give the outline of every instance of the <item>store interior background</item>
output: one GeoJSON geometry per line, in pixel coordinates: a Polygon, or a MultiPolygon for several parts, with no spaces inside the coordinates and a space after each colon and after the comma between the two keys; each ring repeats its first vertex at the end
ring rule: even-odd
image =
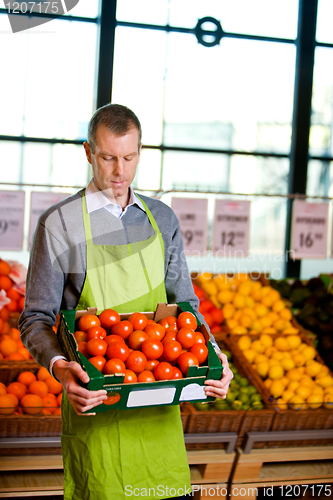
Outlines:
{"type": "MultiPolygon", "coordinates": [[[[12,35],[4,2],[0,0],[0,33],[2,65],[0,84],[0,149],[1,165],[0,190],[25,190],[25,225],[23,251],[1,251],[1,258],[28,264],[29,253],[28,242],[30,195],[32,191],[51,191],[72,194],[87,184],[92,174],[81,143],[86,139],[87,123],[96,108],[110,101],[126,105],[133,109],[141,121],[143,130],[143,150],[134,185],[139,193],[156,196],[169,205],[173,196],[208,198],[210,240],[206,256],[187,257],[190,271],[250,271],[269,272],[273,278],[296,276],[306,279],[332,270],[332,259],[306,259],[296,263],[286,262],[286,251],[289,247],[291,194],[306,194],[309,201],[330,203],[333,196],[333,2],[329,0],[137,0],[82,0],[66,15],[29,30],[12,35]],[[212,255],[210,248],[215,199],[251,200],[250,253],[242,258],[219,258],[212,255]],[[200,44],[194,30],[199,19],[212,17],[221,24],[223,32],[221,41],[214,46],[214,35],[206,34],[200,44]]],[[[206,22],[205,29],[212,32],[217,26],[206,22]]],[[[327,253],[329,257],[332,237],[330,228],[327,253]]]]}

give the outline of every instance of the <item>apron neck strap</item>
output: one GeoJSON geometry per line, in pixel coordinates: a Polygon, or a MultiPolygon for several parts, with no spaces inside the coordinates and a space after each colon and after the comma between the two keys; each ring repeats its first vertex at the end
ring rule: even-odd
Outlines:
{"type": "Polygon", "coordinates": [[[156,233],[160,233],[159,227],[158,226],[151,212],[145,202],[135,193],[136,196],[141,202],[144,207],[149,220],[153,228],[156,233]]]}

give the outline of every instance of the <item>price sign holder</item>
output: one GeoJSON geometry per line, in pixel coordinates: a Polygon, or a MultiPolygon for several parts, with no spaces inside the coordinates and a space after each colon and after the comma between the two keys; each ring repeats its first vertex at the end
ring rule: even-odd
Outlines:
{"type": "Polygon", "coordinates": [[[327,252],[328,215],[329,211],[329,204],[325,202],[321,203],[310,203],[303,200],[294,200],[293,205],[291,236],[291,257],[296,260],[304,258],[326,258],[327,252]]]}
{"type": "Polygon", "coordinates": [[[225,200],[216,200],[215,205],[215,212],[213,230],[213,254],[228,256],[247,256],[249,249],[250,206],[251,201],[225,200]]]}
{"type": "Polygon", "coordinates": [[[203,255],[207,250],[207,239],[208,225],[207,221],[208,199],[176,198],[172,198],[171,202],[171,206],[177,216],[179,221],[184,243],[184,250],[186,255],[203,255]]]}
{"type": "Polygon", "coordinates": [[[20,251],[23,247],[23,235],[24,219],[25,197],[25,192],[21,190],[16,191],[4,190],[0,192],[0,250],[9,250],[20,251]]]}
{"type": "Polygon", "coordinates": [[[51,206],[66,198],[71,195],[67,193],[43,192],[38,192],[34,191],[31,192],[30,213],[29,236],[29,243],[28,247],[30,248],[33,234],[37,225],[38,219],[41,214],[47,209],[51,206]]]}

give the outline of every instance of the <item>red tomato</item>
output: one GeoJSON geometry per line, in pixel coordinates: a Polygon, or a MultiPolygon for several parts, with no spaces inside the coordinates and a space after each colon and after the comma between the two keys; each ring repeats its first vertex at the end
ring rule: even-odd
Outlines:
{"type": "Polygon", "coordinates": [[[156,381],[156,379],[152,371],[146,370],[145,370],[138,374],[137,379],[138,382],[152,382],[156,381]]]}
{"type": "Polygon", "coordinates": [[[133,326],[133,330],[144,330],[148,323],[148,319],[147,318],[144,314],[138,312],[131,314],[132,315],[128,318],[129,322],[131,322],[133,326]]]}
{"type": "Polygon", "coordinates": [[[172,375],[172,372],[173,368],[171,364],[167,362],[160,362],[156,367],[154,370],[154,375],[157,381],[158,380],[167,380],[171,379],[172,375]]]}
{"type": "Polygon", "coordinates": [[[116,358],[121,360],[124,362],[126,361],[130,353],[128,347],[125,343],[121,342],[112,342],[107,348],[107,358],[109,359],[116,358]]]}
{"type": "Polygon", "coordinates": [[[208,349],[206,345],[204,344],[196,343],[198,344],[195,344],[191,347],[190,352],[196,356],[198,360],[200,365],[204,364],[208,357],[208,349]]]}
{"type": "Polygon", "coordinates": [[[158,340],[153,338],[149,338],[143,342],[141,346],[142,351],[148,359],[156,359],[160,357],[163,353],[163,344],[158,340]]]}
{"type": "Polygon", "coordinates": [[[124,374],[126,369],[125,364],[122,360],[117,358],[112,358],[114,359],[109,359],[106,363],[103,369],[103,373],[105,374],[109,374],[122,373],[124,374]]]}
{"type": "Polygon", "coordinates": [[[221,331],[221,326],[216,324],[213,324],[212,328],[211,326],[210,329],[211,333],[217,333],[221,331]]]}
{"type": "Polygon", "coordinates": [[[173,365],[172,375],[171,379],[179,379],[183,378],[183,375],[180,369],[174,366],[173,365]]]}
{"type": "Polygon", "coordinates": [[[121,337],[119,335],[115,335],[111,334],[112,335],[107,335],[107,337],[103,340],[107,343],[108,347],[111,343],[116,342],[123,342],[121,343],[125,344],[125,340],[121,337]]]}
{"type": "Polygon", "coordinates": [[[112,334],[118,335],[125,339],[131,334],[133,330],[133,324],[126,320],[123,320],[113,326],[111,330],[112,334]]]}
{"type": "Polygon", "coordinates": [[[145,370],[147,363],[147,359],[144,353],[140,352],[142,351],[133,350],[129,355],[126,361],[126,367],[130,370],[131,370],[135,373],[139,373],[145,370]]]}
{"type": "Polygon", "coordinates": [[[125,375],[123,383],[136,383],[137,381],[137,376],[132,370],[126,369],[125,369],[125,375]]]}
{"type": "Polygon", "coordinates": [[[88,358],[89,356],[89,354],[87,350],[87,342],[85,341],[82,341],[78,342],[78,349],[84,356],[88,358]]]}
{"type": "Polygon", "coordinates": [[[198,309],[201,314],[205,314],[204,313],[209,311],[215,307],[213,303],[208,299],[204,299],[200,304],[198,309]]]}
{"type": "Polygon", "coordinates": [[[197,326],[197,322],[196,318],[192,313],[188,312],[184,312],[180,313],[177,320],[178,328],[178,329],[185,328],[191,328],[192,330],[196,330],[197,326]]]}
{"type": "Polygon", "coordinates": [[[204,318],[206,323],[207,323],[208,327],[212,327],[212,326],[214,322],[212,316],[210,312],[206,312],[204,313],[203,314],[204,318]]]}
{"type": "Polygon", "coordinates": [[[173,331],[170,331],[169,328],[166,332],[165,336],[163,338],[162,343],[163,345],[167,342],[171,340],[176,340],[176,338],[177,332],[173,331]]]}
{"type": "Polygon", "coordinates": [[[159,321],[158,323],[163,326],[164,326],[166,330],[169,329],[174,331],[178,331],[177,320],[177,318],[173,316],[167,316],[159,321]]]}
{"type": "Polygon", "coordinates": [[[193,283],[193,287],[195,295],[200,299],[198,300],[203,300],[205,297],[205,292],[199,287],[193,283]]]}
{"type": "Polygon", "coordinates": [[[214,307],[210,312],[211,315],[213,319],[214,323],[220,324],[223,322],[224,316],[223,311],[220,309],[216,307],[214,307]]]}
{"type": "Polygon", "coordinates": [[[177,358],[177,362],[183,374],[186,376],[190,365],[192,365],[199,366],[199,362],[196,356],[190,352],[186,352],[182,354],[177,358]]]}
{"type": "Polygon", "coordinates": [[[128,345],[134,350],[140,350],[142,344],[145,340],[149,338],[148,333],[147,335],[144,331],[138,330],[136,330],[131,333],[128,338],[128,345]]]}
{"type": "Polygon", "coordinates": [[[179,341],[174,340],[170,340],[170,341],[164,343],[164,349],[163,356],[164,354],[164,359],[169,362],[175,361],[181,353],[182,351],[182,346],[179,341]]]}
{"type": "Polygon", "coordinates": [[[195,344],[199,343],[206,344],[206,341],[204,335],[200,332],[195,332],[195,344]]]}
{"type": "Polygon", "coordinates": [[[176,339],[181,344],[183,348],[187,349],[191,347],[195,342],[195,333],[192,329],[184,327],[182,328],[181,328],[177,334],[176,339]]]}
{"type": "Polygon", "coordinates": [[[87,329],[89,330],[86,332],[87,340],[88,341],[94,338],[99,338],[104,340],[107,335],[106,331],[103,327],[97,326],[87,329]]]}
{"type": "Polygon", "coordinates": [[[78,343],[83,341],[86,342],[87,333],[78,330],[74,332],[74,336],[76,340],[78,343]]]}
{"type": "Polygon", "coordinates": [[[161,341],[163,338],[165,334],[165,327],[157,323],[148,323],[144,331],[148,334],[149,338],[154,338],[161,341]]]}
{"type": "Polygon", "coordinates": [[[87,349],[88,353],[92,356],[105,356],[108,347],[105,341],[101,339],[94,338],[94,339],[89,340],[87,344],[87,349]]]}
{"type": "Polygon", "coordinates": [[[147,360],[146,370],[148,370],[153,372],[155,368],[159,363],[159,361],[155,359],[151,359],[153,360],[147,360]]]}
{"type": "Polygon", "coordinates": [[[100,326],[100,322],[99,318],[95,315],[89,314],[85,314],[79,318],[78,324],[79,330],[86,332],[88,331],[88,329],[94,326],[100,326]]]}
{"type": "Polygon", "coordinates": [[[101,373],[106,363],[106,359],[103,356],[97,355],[88,359],[101,373]]]}
{"type": "Polygon", "coordinates": [[[110,329],[121,320],[119,315],[115,310],[111,309],[105,309],[99,316],[100,321],[102,326],[105,328],[110,329]]]}

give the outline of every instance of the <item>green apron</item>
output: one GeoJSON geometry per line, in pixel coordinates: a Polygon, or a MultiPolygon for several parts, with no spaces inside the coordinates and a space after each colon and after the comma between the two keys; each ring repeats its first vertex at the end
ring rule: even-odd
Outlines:
{"type": "MultiPolygon", "coordinates": [[[[64,500],[124,500],[130,497],[137,498],[161,499],[181,495],[190,489],[190,478],[179,406],[146,407],[120,411],[116,409],[90,416],[78,416],[64,394],[62,401],[62,450],[64,466],[64,500]]],[[[163,239],[155,220],[145,203],[141,200],[154,231],[154,235],[146,240],[126,245],[93,245],[90,221],[84,195],[82,201],[83,217],[87,247],[87,275],[77,309],[85,309],[89,306],[97,308],[99,312],[108,307],[113,308],[119,312],[154,311],[158,302],[167,302],[164,281],[164,248],[163,239]]]]}

